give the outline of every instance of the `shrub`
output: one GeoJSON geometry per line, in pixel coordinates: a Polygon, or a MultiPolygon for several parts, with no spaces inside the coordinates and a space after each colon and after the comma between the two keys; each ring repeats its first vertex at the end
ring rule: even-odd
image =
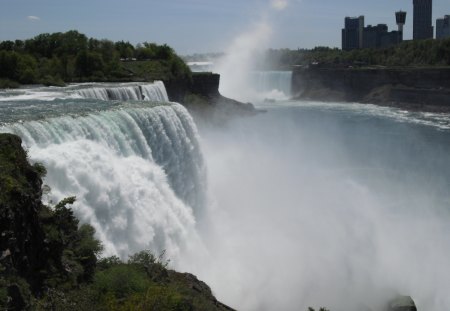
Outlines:
{"type": "Polygon", "coordinates": [[[0,79],[0,89],[18,88],[20,85],[20,84],[16,82],[9,79],[0,79]]]}
{"type": "Polygon", "coordinates": [[[33,166],[34,170],[38,173],[39,177],[42,178],[46,176],[47,172],[46,168],[45,167],[42,163],[38,162],[36,162],[33,166]]]}
{"type": "Polygon", "coordinates": [[[122,260],[119,257],[115,256],[111,256],[109,257],[103,258],[98,261],[97,264],[97,268],[100,272],[102,270],[106,270],[114,266],[118,265],[123,264],[122,260]]]}
{"type": "Polygon", "coordinates": [[[99,272],[95,275],[93,287],[100,295],[112,294],[114,298],[124,298],[132,294],[141,293],[145,292],[152,282],[140,271],[131,265],[120,264],[122,265],[113,266],[109,269],[99,272]]]}
{"type": "Polygon", "coordinates": [[[39,81],[40,83],[46,86],[58,86],[62,87],[65,86],[65,82],[58,76],[54,76],[46,75],[39,81]]]}

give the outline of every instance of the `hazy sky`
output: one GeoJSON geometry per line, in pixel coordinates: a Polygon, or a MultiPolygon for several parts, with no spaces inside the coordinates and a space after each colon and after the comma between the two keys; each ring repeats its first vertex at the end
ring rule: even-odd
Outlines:
{"type": "MultiPolygon", "coordinates": [[[[190,54],[196,52],[211,52],[224,50],[232,39],[256,23],[264,19],[270,24],[274,31],[269,45],[274,48],[309,48],[320,45],[341,47],[341,31],[345,16],[365,15],[366,24],[387,23],[390,29],[395,26],[394,11],[401,9],[408,12],[405,33],[406,40],[412,36],[412,0],[121,0],[0,0],[0,40],[26,39],[45,32],[59,32],[75,29],[91,37],[130,41],[134,44],[145,41],[170,44],[181,54],[190,54]]],[[[446,14],[450,14],[450,0],[434,0],[433,20],[446,14]]]]}

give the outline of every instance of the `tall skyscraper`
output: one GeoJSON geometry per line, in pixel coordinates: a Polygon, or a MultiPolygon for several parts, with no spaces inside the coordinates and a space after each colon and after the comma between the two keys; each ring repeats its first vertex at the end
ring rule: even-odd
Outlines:
{"type": "Polygon", "coordinates": [[[413,40],[425,39],[429,39],[433,38],[434,30],[432,24],[432,0],[413,0],[413,40]]]}
{"type": "Polygon", "coordinates": [[[363,47],[363,40],[364,20],[364,16],[357,17],[345,17],[345,27],[342,31],[342,49],[345,50],[359,49],[363,47]]]}

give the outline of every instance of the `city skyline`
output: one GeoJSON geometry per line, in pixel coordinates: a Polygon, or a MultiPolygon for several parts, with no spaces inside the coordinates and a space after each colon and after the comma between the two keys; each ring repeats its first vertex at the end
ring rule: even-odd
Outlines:
{"type": "MultiPolygon", "coordinates": [[[[396,23],[398,27],[397,30],[389,31],[388,26],[382,23],[374,25],[365,25],[365,19],[364,15],[357,17],[345,17],[345,23],[342,32],[342,49],[347,51],[355,49],[370,48],[384,48],[402,43],[404,35],[403,33],[407,15],[407,11],[395,11],[396,23]]],[[[436,27],[433,26],[432,14],[433,10],[433,0],[413,0],[413,40],[419,40],[448,37],[449,23],[448,14],[442,19],[436,19],[436,27]]]]}
{"type": "MultiPolygon", "coordinates": [[[[74,29],[84,33],[89,37],[104,38],[116,41],[125,40],[135,44],[146,41],[169,44],[182,54],[224,51],[235,37],[263,20],[270,24],[273,34],[266,47],[277,48],[312,48],[316,46],[341,47],[341,30],[344,25],[344,17],[365,15],[365,25],[387,24],[390,30],[397,29],[394,12],[402,9],[408,13],[404,34],[404,40],[412,39],[413,0],[382,0],[375,2],[370,1],[330,0],[252,0],[245,1],[231,0],[226,2],[217,0],[183,0],[161,1],[129,0],[125,5],[123,1],[85,0],[72,1],[42,0],[3,0],[0,5],[0,41],[31,38],[41,33],[62,32],[74,29]]],[[[432,21],[435,28],[436,19],[450,13],[450,7],[445,0],[434,0],[432,21]]]]}

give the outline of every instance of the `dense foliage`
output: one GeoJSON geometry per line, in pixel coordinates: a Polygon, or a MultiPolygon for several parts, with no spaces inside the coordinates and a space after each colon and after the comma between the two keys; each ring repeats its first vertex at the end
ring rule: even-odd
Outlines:
{"type": "Polygon", "coordinates": [[[165,262],[154,256],[148,251],[142,251],[130,257],[127,263],[116,257],[104,258],[98,262],[93,282],[81,283],[79,287],[66,290],[60,287],[54,287],[43,296],[33,301],[33,307],[37,310],[90,310],[108,311],[113,310],[206,310],[211,310],[210,301],[201,293],[196,292],[192,288],[192,284],[186,283],[186,275],[167,270],[165,262]]]}
{"type": "Polygon", "coordinates": [[[26,154],[22,148],[20,138],[7,134],[0,134],[0,226],[1,230],[0,243],[0,306],[7,306],[11,304],[17,309],[22,309],[29,305],[30,297],[44,295],[49,288],[71,289],[84,282],[88,282],[93,279],[98,255],[102,249],[100,242],[94,238],[95,230],[89,225],[80,225],[73,213],[67,206],[74,203],[75,198],[71,197],[63,200],[54,206],[48,206],[41,203],[42,190],[42,177],[46,172],[44,167],[39,164],[32,166],[28,163],[26,154]]]}
{"type": "Polygon", "coordinates": [[[291,50],[287,49],[275,50],[268,50],[264,56],[264,60],[260,63],[260,67],[267,69],[267,65],[272,69],[277,69],[290,68],[294,65],[308,65],[313,63],[317,63],[332,66],[436,66],[450,66],[450,39],[443,40],[426,40],[406,41],[396,46],[385,49],[363,49],[348,51],[344,51],[337,48],[317,47],[311,50],[291,50]]]}
{"type": "Polygon", "coordinates": [[[101,40],[90,38],[76,31],[72,30],[64,33],[42,34],[27,40],[6,41],[0,42],[0,87],[13,87],[19,84],[30,84],[39,83],[47,85],[62,85],[66,82],[93,81],[127,81],[152,79],[190,79],[190,70],[169,46],[146,42],[136,46],[124,41],[115,42],[105,39],[101,40]],[[135,70],[127,65],[137,61],[144,62],[145,70],[135,70]]]}

